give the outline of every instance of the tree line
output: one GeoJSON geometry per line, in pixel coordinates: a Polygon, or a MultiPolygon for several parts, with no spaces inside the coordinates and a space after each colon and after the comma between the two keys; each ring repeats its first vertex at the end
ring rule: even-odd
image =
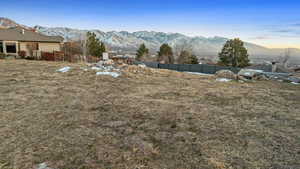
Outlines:
{"type": "MultiPolygon", "coordinates": [[[[241,67],[245,67],[250,65],[249,55],[247,50],[244,46],[244,42],[237,38],[236,39],[228,40],[223,47],[221,51],[218,55],[219,59],[218,64],[224,66],[241,67]]],[[[158,53],[157,60],[158,62],[162,63],[171,64],[175,63],[175,61],[172,47],[167,44],[163,44],[160,48],[158,53]]],[[[181,50],[177,59],[177,63],[182,64],[199,64],[198,59],[196,55],[191,52],[191,49],[181,49],[181,50]]],[[[137,51],[137,57],[136,59],[140,61],[145,60],[145,57],[149,56],[149,50],[150,49],[146,48],[145,44],[142,44],[137,51]]]]}
{"type": "MultiPolygon", "coordinates": [[[[237,67],[244,67],[248,66],[250,62],[248,52],[244,46],[244,42],[237,38],[233,39],[227,41],[218,55],[219,58],[218,65],[237,67]]],[[[155,60],[161,63],[170,64],[178,63],[181,64],[199,64],[197,56],[193,53],[191,47],[190,49],[186,43],[184,46],[174,46],[175,50],[168,44],[162,44],[160,47],[155,60]],[[174,50],[178,56],[175,60],[174,54],[174,50]]],[[[90,56],[101,57],[104,52],[106,52],[106,48],[104,43],[97,38],[95,33],[89,32],[87,34],[86,47],[87,49],[86,54],[90,56]]],[[[148,48],[147,48],[145,44],[141,44],[136,52],[136,61],[142,61],[149,60],[150,56],[150,52],[148,48]]]]}

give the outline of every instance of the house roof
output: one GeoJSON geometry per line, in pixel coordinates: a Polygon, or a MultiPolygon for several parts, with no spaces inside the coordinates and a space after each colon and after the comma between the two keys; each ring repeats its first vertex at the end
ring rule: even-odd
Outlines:
{"type": "MultiPolygon", "coordinates": [[[[249,69],[262,70],[262,71],[267,72],[272,72],[272,65],[268,64],[260,64],[256,65],[252,65],[245,68],[249,69]]],[[[291,73],[292,71],[286,68],[284,68],[284,66],[278,64],[277,63],[275,72],[278,73],[291,73]]]]}
{"type": "Polygon", "coordinates": [[[261,70],[265,72],[272,72],[272,65],[270,64],[255,64],[257,65],[252,65],[245,68],[250,69],[261,70]]]}
{"type": "Polygon", "coordinates": [[[59,36],[49,36],[43,35],[39,33],[33,31],[18,27],[14,27],[12,28],[4,29],[0,29],[0,40],[13,41],[21,41],[40,42],[62,42],[63,40],[63,38],[59,36]],[[23,33],[24,30],[24,35],[23,33]]]}

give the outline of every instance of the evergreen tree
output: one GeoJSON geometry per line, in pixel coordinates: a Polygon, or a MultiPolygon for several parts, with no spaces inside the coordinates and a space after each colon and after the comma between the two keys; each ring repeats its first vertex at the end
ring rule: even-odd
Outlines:
{"type": "Polygon", "coordinates": [[[146,48],[145,44],[141,44],[138,50],[137,51],[136,58],[139,62],[140,61],[149,54],[149,50],[150,49],[146,48]]]}
{"type": "Polygon", "coordinates": [[[199,63],[198,59],[196,55],[191,55],[190,58],[190,63],[188,64],[199,64],[199,63]]]}
{"type": "Polygon", "coordinates": [[[100,44],[100,49],[99,49],[102,57],[102,55],[105,51],[106,53],[106,47],[104,43],[104,42],[101,41],[100,44]]]}
{"type": "Polygon", "coordinates": [[[222,50],[220,54],[219,52],[219,64],[227,66],[240,67],[244,67],[248,66],[250,61],[249,62],[248,55],[249,57],[247,50],[244,46],[244,44],[239,38],[227,41],[222,50]]]}
{"type": "Polygon", "coordinates": [[[89,55],[97,57],[102,57],[103,52],[107,51],[106,50],[105,44],[102,42],[97,38],[96,39],[96,34],[91,32],[87,32],[87,40],[86,44],[88,55],[89,55]]]}
{"type": "Polygon", "coordinates": [[[158,53],[158,60],[159,62],[163,62],[167,64],[174,63],[174,58],[173,54],[172,49],[168,44],[164,44],[160,47],[160,51],[158,53]]]}

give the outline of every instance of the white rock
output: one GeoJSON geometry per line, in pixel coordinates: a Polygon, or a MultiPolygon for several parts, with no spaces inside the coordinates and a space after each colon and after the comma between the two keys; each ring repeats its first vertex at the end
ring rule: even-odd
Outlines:
{"type": "Polygon", "coordinates": [[[37,169],[51,169],[53,168],[49,168],[46,163],[42,163],[40,164],[39,164],[37,169]]]}

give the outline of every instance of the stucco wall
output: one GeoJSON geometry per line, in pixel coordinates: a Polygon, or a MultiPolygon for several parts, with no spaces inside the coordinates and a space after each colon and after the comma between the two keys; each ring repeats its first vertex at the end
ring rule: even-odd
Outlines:
{"type": "MultiPolygon", "coordinates": [[[[50,52],[57,51],[61,51],[60,47],[60,43],[43,43],[42,42],[38,43],[39,45],[39,51],[44,52],[50,52]]],[[[32,43],[30,42],[21,42],[19,43],[20,45],[20,51],[26,51],[26,53],[29,57],[29,51],[27,47],[27,43],[32,43]]]]}
{"type": "Polygon", "coordinates": [[[60,47],[60,43],[39,43],[39,50],[43,52],[50,52],[57,51],[61,51],[60,47]]]}

